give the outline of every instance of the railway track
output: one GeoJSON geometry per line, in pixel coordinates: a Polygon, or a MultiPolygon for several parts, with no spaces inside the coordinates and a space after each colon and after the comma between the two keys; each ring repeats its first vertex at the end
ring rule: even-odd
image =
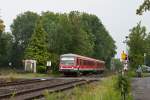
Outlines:
{"type": "Polygon", "coordinates": [[[49,81],[49,80],[35,79],[24,79],[22,80],[14,81],[10,82],[6,82],[0,83],[0,87],[13,86],[14,85],[27,84],[38,82],[49,81]]]}
{"type": "Polygon", "coordinates": [[[17,83],[15,85],[11,83],[10,85],[10,82],[8,86],[8,84],[4,87],[0,87],[0,99],[3,100],[11,100],[13,98],[15,100],[30,100],[36,98],[42,97],[43,95],[44,90],[47,90],[49,92],[55,92],[62,91],[72,88],[76,86],[82,85],[88,83],[94,82],[98,80],[93,80],[77,79],[68,79],[70,80],[62,79],[49,79],[51,80],[47,80],[41,81],[42,80],[37,80],[33,82],[30,81],[26,82],[25,81],[20,83],[21,84],[17,83]]]}

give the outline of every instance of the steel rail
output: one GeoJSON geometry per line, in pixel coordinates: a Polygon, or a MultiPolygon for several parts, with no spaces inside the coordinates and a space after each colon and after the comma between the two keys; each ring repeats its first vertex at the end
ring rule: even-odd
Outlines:
{"type": "Polygon", "coordinates": [[[8,82],[0,83],[0,87],[12,86],[17,85],[29,84],[34,83],[46,81],[53,80],[51,79],[44,79],[46,80],[38,79],[28,79],[30,80],[26,79],[28,80],[16,81],[12,82],[8,82]]]}
{"type": "MultiPolygon", "coordinates": [[[[72,80],[74,81],[67,82],[56,84],[54,84],[50,86],[46,86],[38,87],[34,89],[31,88],[31,89],[24,90],[18,91],[15,92],[15,97],[14,95],[15,100],[19,100],[20,99],[24,100],[29,99],[34,99],[32,98],[43,96],[42,92],[43,90],[48,89],[50,93],[51,92],[56,92],[66,90],[74,87],[80,85],[95,81],[98,81],[96,80],[87,80],[89,81],[85,80],[72,80]],[[31,92],[31,94],[33,93],[36,95],[25,96],[26,95],[30,94],[31,92]],[[40,93],[36,94],[36,92],[38,92],[40,93]],[[40,92],[38,91],[42,91],[41,92],[40,92]],[[23,94],[24,96],[22,96],[23,94]],[[23,97],[25,98],[22,98],[23,97]]],[[[13,94],[11,93],[8,93],[0,95],[0,98],[3,100],[9,99],[13,94]]]]}

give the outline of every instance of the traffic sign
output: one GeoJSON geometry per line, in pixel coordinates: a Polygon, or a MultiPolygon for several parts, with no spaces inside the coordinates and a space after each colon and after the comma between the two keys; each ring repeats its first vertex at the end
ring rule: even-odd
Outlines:
{"type": "Polygon", "coordinates": [[[123,60],[127,60],[127,54],[123,51],[121,55],[121,59],[123,60]]]}

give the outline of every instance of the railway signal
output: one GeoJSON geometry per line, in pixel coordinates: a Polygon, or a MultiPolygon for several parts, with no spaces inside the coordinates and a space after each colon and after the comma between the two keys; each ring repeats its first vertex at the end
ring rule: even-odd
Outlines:
{"type": "Polygon", "coordinates": [[[124,67],[123,68],[124,71],[126,72],[128,69],[128,58],[127,54],[123,51],[121,55],[121,59],[124,67]]]}
{"type": "Polygon", "coordinates": [[[123,60],[127,60],[127,58],[128,58],[126,53],[123,51],[121,55],[121,59],[123,60]]]}

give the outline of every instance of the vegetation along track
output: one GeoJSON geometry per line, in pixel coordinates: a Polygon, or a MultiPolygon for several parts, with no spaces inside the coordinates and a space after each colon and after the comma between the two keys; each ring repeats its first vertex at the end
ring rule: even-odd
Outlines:
{"type": "Polygon", "coordinates": [[[94,82],[98,80],[93,80],[77,79],[68,79],[70,80],[64,79],[52,79],[48,81],[38,82],[24,84],[20,85],[22,84],[10,86],[0,87],[0,96],[1,100],[8,100],[12,99],[17,100],[27,100],[27,99],[29,100],[34,98],[41,97],[43,96],[44,90],[47,90],[49,92],[56,92],[66,90],[72,88],[76,86],[82,85],[88,83],[94,82]]]}

